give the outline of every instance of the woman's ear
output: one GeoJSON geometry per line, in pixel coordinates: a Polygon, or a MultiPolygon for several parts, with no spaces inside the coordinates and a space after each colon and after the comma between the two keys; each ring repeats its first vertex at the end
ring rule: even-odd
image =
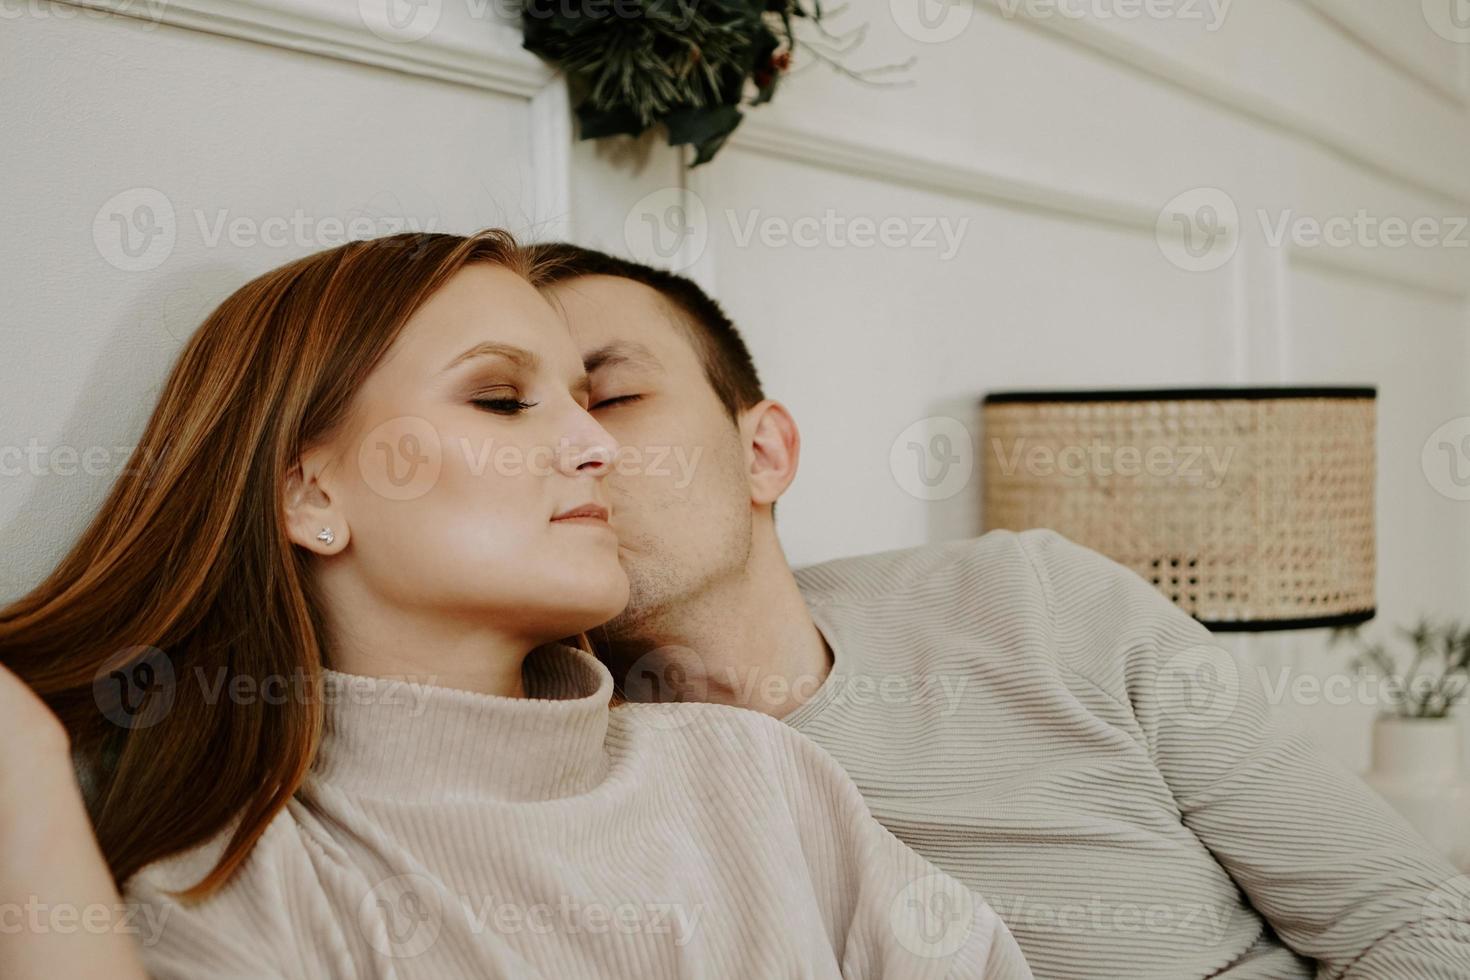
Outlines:
{"type": "Polygon", "coordinates": [[[324,460],[319,454],[305,454],[288,473],[285,482],[283,502],[288,536],[297,545],[319,555],[334,555],[346,548],[350,535],[345,516],[324,485],[322,480],[324,460]]]}
{"type": "Polygon", "coordinates": [[[798,469],[800,449],[800,434],[794,419],[782,403],[768,399],[760,402],[743,413],[741,419],[741,430],[747,445],[748,472],[752,503],[761,506],[773,505],[792,483],[798,469]]]}

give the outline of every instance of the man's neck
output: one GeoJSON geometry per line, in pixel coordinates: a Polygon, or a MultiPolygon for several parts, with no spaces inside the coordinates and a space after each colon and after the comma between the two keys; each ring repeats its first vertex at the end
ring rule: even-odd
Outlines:
{"type": "Polygon", "coordinates": [[[773,531],[757,527],[750,558],[743,574],[708,588],[704,593],[635,626],[631,634],[603,644],[607,661],[631,700],[700,701],[734,705],[756,710],[780,719],[808,700],[830,673],[832,654],[813,620],[773,531]]]}

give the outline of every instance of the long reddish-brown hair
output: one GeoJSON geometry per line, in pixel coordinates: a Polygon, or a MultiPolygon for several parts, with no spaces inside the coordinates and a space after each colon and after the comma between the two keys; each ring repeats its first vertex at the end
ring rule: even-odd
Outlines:
{"type": "Polygon", "coordinates": [[[545,264],[501,231],[466,236],[415,233],[354,242],[292,262],[245,284],[211,314],[183,348],[132,457],[86,530],[47,579],[0,612],[0,660],[39,693],[68,729],[102,851],[119,886],[144,865],[211,839],[236,823],[221,857],[205,878],[180,895],[200,899],[227,882],[269,823],[302,782],[315,755],[323,725],[321,687],[326,637],[305,554],[287,539],[283,492],[286,477],[304,451],[345,423],[353,396],[420,305],[464,265],[477,262],[497,263],[537,284],[545,264]],[[239,679],[292,678],[313,696],[235,698],[210,695],[239,679]],[[140,698],[122,718],[108,708],[108,684],[142,670],[140,698]],[[157,683],[160,672],[211,678],[209,683],[157,683]]]}

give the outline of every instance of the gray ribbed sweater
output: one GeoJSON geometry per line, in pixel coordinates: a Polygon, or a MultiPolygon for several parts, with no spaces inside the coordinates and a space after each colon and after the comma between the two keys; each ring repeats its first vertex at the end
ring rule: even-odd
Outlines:
{"type": "Polygon", "coordinates": [[[181,906],[160,893],[194,883],[213,862],[224,839],[151,865],[129,880],[124,897],[149,906],[139,922],[162,923],[159,932],[139,937],[152,976],[182,980],[290,978],[549,978],[1015,978],[1030,978],[1014,941],[987,905],[900,843],[869,816],[855,787],[826,753],[778,722],[749,711],[701,704],[609,708],[613,680],[601,663],[579,651],[557,645],[533,653],[526,665],[527,700],[328,673],[325,691],[327,730],[313,772],[223,890],[199,905],[181,906]]]}
{"type": "Polygon", "coordinates": [[[1458,873],[1352,774],[1273,719],[1258,677],[1213,643],[1210,634],[1133,572],[1048,530],[1033,530],[832,562],[798,571],[799,586],[836,657],[833,672],[811,699],[783,720],[827,748],[855,779],[876,817],[921,854],[983,892],[1017,938],[1036,976],[1047,980],[1349,977],[1376,980],[1470,979],[1470,878],[1458,873]]]}

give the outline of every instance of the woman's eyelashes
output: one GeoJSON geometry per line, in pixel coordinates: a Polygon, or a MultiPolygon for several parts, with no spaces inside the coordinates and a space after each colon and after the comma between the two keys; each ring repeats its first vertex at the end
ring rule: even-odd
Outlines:
{"type": "MultiPolygon", "coordinates": [[[[526,400],[520,385],[500,384],[480,389],[470,400],[471,404],[485,411],[501,415],[517,415],[537,406],[541,402],[526,400]]],[[[589,397],[585,387],[574,386],[571,392],[573,398],[586,412],[634,402],[644,397],[643,393],[635,392],[609,397],[589,397]]]]}
{"type": "Polygon", "coordinates": [[[483,394],[471,400],[472,404],[485,411],[501,415],[517,415],[535,406],[537,402],[523,401],[518,392],[513,389],[502,389],[483,394]]]}

